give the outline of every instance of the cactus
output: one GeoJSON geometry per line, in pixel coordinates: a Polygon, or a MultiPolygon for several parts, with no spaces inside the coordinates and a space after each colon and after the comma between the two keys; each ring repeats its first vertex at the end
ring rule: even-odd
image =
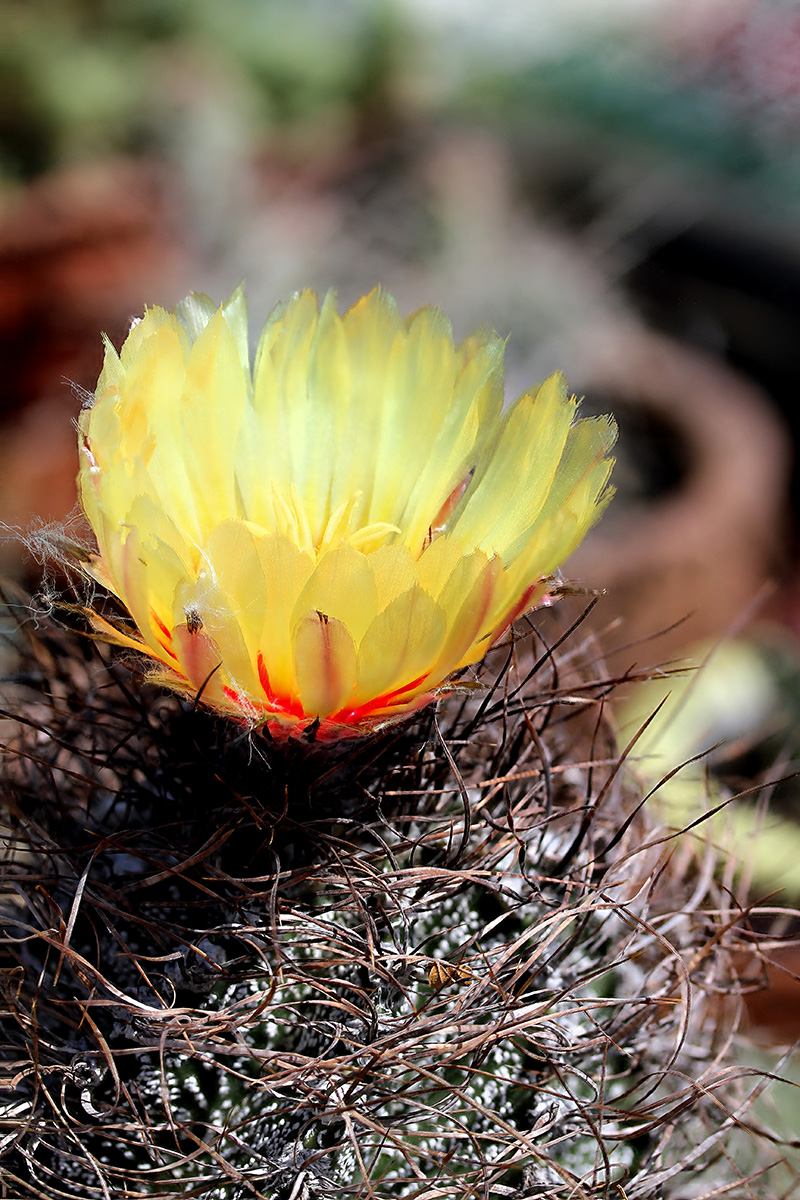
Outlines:
{"type": "Polygon", "coordinates": [[[605,703],[616,687],[569,601],[517,629],[485,660],[478,684],[369,737],[330,743],[271,738],[153,686],[136,662],[47,620],[20,622],[15,676],[6,685],[3,1052],[7,1088],[0,1112],[0,1177],[5,1196],[78,1200],[131,1197],[292,1200],[332,1196],[445,1198],[624,1197],[774,1196],[765,1168],[782,1155],[768,1139],[747,1131],[749,1106],[766,1082],[735,1062],[730,1039],[742,1002],[733,958],[747,943],[747,920],[715,875],[712,851],[655,825],[614,738],[605,703]]]}

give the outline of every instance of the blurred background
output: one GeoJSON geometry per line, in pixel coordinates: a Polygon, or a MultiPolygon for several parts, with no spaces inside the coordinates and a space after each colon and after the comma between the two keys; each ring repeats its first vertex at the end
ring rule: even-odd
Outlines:
{"type": "MultiPolygon", "coordinates": [[[[712,760],[712,775],[746,788],[775,762],[786,775],[796,768],[800,702],[797,440],[800,353],[800,4],[792,0],[327,0],[7,0],[2,12],[0,101],[0,519],[11,528],[66,520],[75,503],[74,415],[100,369],[102,329],[118,342],[145,303],[171,304],[193,289],[221,300],[244,279],[254,328],[276,302],[300,287],[336,288],[344,306],[380,281],[408,312],[425,303],[441,304],[460,338],[484,322],[508,336],[508,392],[514,395],[559,366],[590,411],[615,411],[621,428],[616,503],[569,566],[569,577],[607,592],[592,618],[613,670],[702,659],[718,687],[680,695],[684,723],[671,751],[679,760],[727,738],[712,760]]],[[[789,851],[784,885],[800,896],[800,789],[792,781],[775,790],[773,832],[789,851]]],[[[1,544],[3,572],[35,584],[38,569],[11,534],[1,544]]],[[[763,858],[748,868],[759,896],[773,885],[774,861],[763,858]]],[[[619,717],[633,729],[651,695],[619,717]]]]}

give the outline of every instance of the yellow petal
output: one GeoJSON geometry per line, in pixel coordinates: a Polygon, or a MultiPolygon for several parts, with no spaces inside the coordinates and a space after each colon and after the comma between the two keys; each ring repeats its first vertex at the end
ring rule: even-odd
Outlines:
{"type": "MultiPolygon", "coordinates": [[[[336,397],[338,441],[331,456],[332,483],[331,492],[333,506],[360,492],[356,515],[361,524],[371,524],[369,514],[376,479],[375,452],[382,431],[387,365],[405,338],[405,326],[394,300],[380,288],[376,288],[350,308],[342,318],[349,361],[349,392],[336,397]]],[[[394,525],[389,519],[385,524],[394,525]]]]}
{"type": "Polygon", "coordinates": [[[174,664],[174,654],[171,644],[172,607],[176,587],[186,576],[186,567],[168,546],[134,526],[127,528],[125,540],[117,545],[112,567],[118,586],[118,591],[141,633],[156,655],[169,665],[174,664]]]}
{"type": "Polygon", "coordinates": [[[446,637],[446,618],[441,608],[418,584],[392,601],[371,623],[360,643],[358,650],[358,682],[353,700],[355,706],[424,679],[435,664],[446,637]]]}
{"type": "Polygon", "coordinates": [[[355,681],[356,669],[356,652],[352,637],[343,623],[320,612],[312,612],[301,619],[295,627],[293,639],[295,670],[300,700],[305,714],[323,718],[337,711],[350,700],[355,681]]]}
{"type": "Polygon", "coordinates": [[[465,552],[462,543],[454,537],[442,535],[425,548],[417,563],[417,577],[421,586],[435,598],[437,598],[459,563],[463,560],[465,552]]]}
{"type": "Polygon", "coordinates": [[[265,533],[249,523],[230,520],[215,528],[209,538],[204,551],[206,570],[193,591],[182,593],[179,604],[192,606],[225,654],[232,687],[247,693],[258,705],[271,697],[279,698],[281,707],[290,706],[297,693],[292,646],[292,614],[298,599],[314,568],[313,558],[301,552],[289,538],[265,533]],[[231,621],[236,640],[228,651],[224,636],[224,624],[231,621]]]}
{"type": "Polygon", "coordinates": [[[489,559],[482,553],[477,551],[458,562],[442,591],[439,602],[448,619],[447,637],[441,649],[436,669],[438,683],[454,671],[483,657],[486,647],[480,641],[488,617],[502,584],[503,569],[501,560],[497,557],[489,559]]]}
{"type": "Polygon", "coordinates": [[[466,545],[471,545],[490,553],[498,552],[508,561],[509,550],[520,534],[533,523],[544,505],[557,472],[577,404],[569,399],[563,377],[554,374],[536,392],[520,397],[505,415],[494,441],[482,465],[478,468],[462,503],[451,524],[451,531],[466,545]]]}
{"type": "Polygon", "coordinates": [[[444,416],[432,442],[426,449],[423,460],[417,463],[413,485],[403,517],[403,537],[415,551],[422,545],[432,524],[451,494],[468,476],[484,445],[500,418],[503,399],[503,344],[499,338],[488,332],[481,337],[476,336],[459,349],[461,364],[454,383],[452,400],[445,405],[444,416]]]}
{"type": "Polygon", "coordinates": [[[379,612],[386,608],[390,602],[413,587],[418,580],[417,565],[412,554],[406,545],[397,542],[381,546],[367,557],[367,561],[374,580],[375,592],[375,611],[379,612]]]}
{"type": "Polygon", "coordinates": [[[296,691],[292,634],[292,617],[298,597],[314,569],[314,560],[283,536],[267,534],[254,540],[265,584],[265,589],[259,647],[264,673],[274,694],[280,695],[288,705],[296,691]]]}
{"type": "Polygon", "coordinates": [[[374,482],[370,504],[364,519],[369,522],[382,521],[402,525],[408,502],[442,419],[452,399],[456,368],[456,358],[449,321],[437,310],[423,309],[408,320],[405,339],[396,338],[385,365],[381,391],[380,423],[372,456],[374,482]]]}
{"type": "Polygon", "coordinates": [[[309,611],[316,610],[345,623],[353,639],[358,643],[377,610],[376,582],[364,554],[345,543],[327,554],[320,560],[296,602],[293,620],[303,619],[309,611]]]}
{"type": "Polygon", "coordinates": [[[314,431],[307,401],[309,358],[317,321],[317,298],[312,292],[306,291],[297,294],[288,304],[279,306],[270,317],[264,330],[256,357],[253,401],[262,433],[263,462],[269,464],[269,473],[288,495],[293,481],[303,491],[307,473],[305,456],[314,431]]]}
{"type": "Polygon", "coordinates": [[[179,451],[187,465],[195,497],[201,497],[208,525],[238,515],[235,463],[235,453],[247,399],[247,384],[236,343],[220,310],[208,323],[193,346],[187,365],[182,404],[182,445],[179,451]]]}

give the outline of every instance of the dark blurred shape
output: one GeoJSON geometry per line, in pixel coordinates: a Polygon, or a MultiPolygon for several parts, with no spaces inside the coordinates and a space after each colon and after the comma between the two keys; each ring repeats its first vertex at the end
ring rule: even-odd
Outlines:
{"type": "Polygon", "coordinates": [[[620,502],[612,504],[594,536],[570,560],[568,572],[610,592],[609,610],[622,619],[622,630],[612,633],[608,646],[648,639],[665,629],[670,632],[658,638],[651,653],[664,661],[700,639],[722,637],[756,614],[763,584],[781,570],[784,547],[789,449],[782,426],[766,398],[753,384],[710,356],[628,323],[599,329],[585,341],[581,371],[573,370],[573,380],[592,406],[620,413],[619,468],[620,502]]]}
{"type": "MultiPolygon", "coordinates": [[[[795,248],[758,235],[740,226],[735,228],[706,220],[679,234],[659,237],[655,229],[648,233],[653,247],[629,273],[625,282],[638,305],[651,323],[710,352],[721,350],[729,363],[759,383],[768,393],[786,419],[795,447],[800,439],[800,406],[797,398],[800,385],[800,253],[795,248]]],[[[800,481],[795,470],[793,483],[794,511],[800,510],[800,481]]]]}
{"type": "Polygon", "coordinates": [[[677,417],[652,405],[646,393],[633,398],[617,392],[604,393],[602,388],[594,388],[581,404],[581,416],[594,416],[613,411],[619,431],[619,446],[614,478],[617,505],[626,508],[646,507],[666,501],[686,484],[693,469],[696,450],[677,417]]]}

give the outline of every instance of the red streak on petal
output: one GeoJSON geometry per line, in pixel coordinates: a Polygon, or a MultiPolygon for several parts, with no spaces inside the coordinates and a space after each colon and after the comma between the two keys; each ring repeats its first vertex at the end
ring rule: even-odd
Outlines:
{"type": "Polygon", "coordinates": [[[446,499],[431,524],[431,530],[434,535],[443,530],[459,502],[465,493],[471,480],[471,475],[469,474],[459,482],[446,499]]]}
{"type": "Polygon", "coordinates": [[[495,589],[496,573],[486,568],[491,568],[494,560],[490,560],[484,568],[480,596],[480,612],[474,617],[473,638],[479,632],[489,610],[495,589]]]}
{"type": "Polygon", "coordinates": [[[169,628],[158,616],[152,606],[150,609],[150,616],[153,623],[157,628],[162,636],[156,636],[156,641],[175,664],[180,661],[172,649],[172,632],[169,628]]]}
{"type": "Polygon", "coordinates": [[[322,640],[322,665],[326,691],[329,696],[341,690],[337,685],[339,678],[336,659],[332,648],[329,618],[317,609],[317,614],[322,640]]]}
{"type": "Polygon", "coordinates": [[[398,688],[374,698],[355,708],[341,710],[329,718],[330,721],[345,724],[353,724],[359,722],[379,709],[393,706],[393,704],[402,704],[405,694],[418,688],[431,672],[427,671],[414,680],[398,688]]]}
{"type": "Polygon", "coordinates": [[[172,633],[170,629],[158,616],[153,608],[151,606],[150,613],[151,619],[161,632],[168,642],[172,642],[172,633]]]}
{"type": "Polygon", "coordinates": [[[260,651],[257,656],[257,664],[259,679],[263,690],[271,707],[277,711],[282,712],[300,719],[306,716],[298,699],[290,696],[284,697],[277,694],[272,687],[262,654],[260,651]]]}
{"type": "Polygon", "coordinates": [[[156,638],[158,643],[169,657],[176,663],[179,661],[177,657],[169,645],[165,641],[160,638],[156,638]]]}
{"type": "Polygon", "coordinates": [[[530,606],[529,602],[534,594],[540,586],[542,581],[539,581],[526,588],[519,600],[494,633],[491,639],[492,643],[496,642],[510,627],[516,619],[524,613],[530,606]]]}

